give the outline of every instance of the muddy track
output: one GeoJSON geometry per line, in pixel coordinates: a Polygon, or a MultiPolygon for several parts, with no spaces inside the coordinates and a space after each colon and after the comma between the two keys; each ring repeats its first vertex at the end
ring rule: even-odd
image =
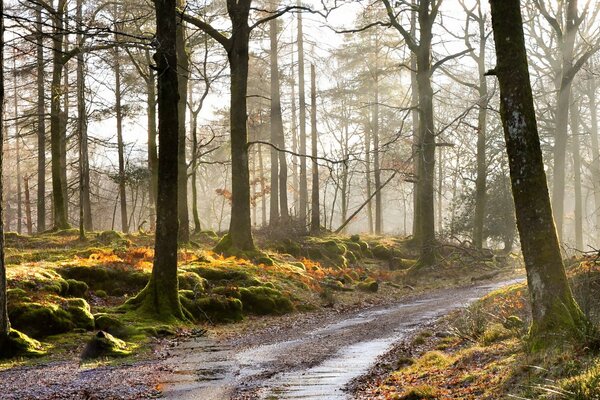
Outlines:
{"type": "Polygon", "coordinates": [[[169,358],[165,361],[167,369],[172,371],[163,382],[163,397],[170,399],[197,399],[210,400],[239,399],[344,399],[352,397],[343,390],[352,380],[366,373],[378,357],[386,353],[394,344],[455,309],[463,307],[494,289],[517,281],[512,280],[438,291],[404,300],[396,304],[365,309],[282,327],[268,334],[248,335],[240,339],[219,340],[212,338],[198,338],[180,343],[171,349],[169,358]]]}

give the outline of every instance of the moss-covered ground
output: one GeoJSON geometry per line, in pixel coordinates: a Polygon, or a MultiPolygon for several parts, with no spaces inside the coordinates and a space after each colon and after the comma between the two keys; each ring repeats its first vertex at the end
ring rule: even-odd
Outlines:
{"type": "MultiPolygon", "coordinates": [[[[592,336],[575,345],[565,340],[563,346],[532,352],[528,341],[529,303],[526,284],[517,284],[491,293],[465,310],[455,312],[432,331],[422,332],[411,340],[411,354],[401,356],[394,371],[368,388],[369,398],[396,399],[496,399],[508,398],[529,399],[568,399],[573,400],[600,399],[600,338],[592,336]]],[[[595,259],[570,260],[568,273],[574,294],[579,304],[596,326],[600,323],[600,267],[595,259]]]]}
{"type": "Polygon", "coordinates": [[[153,261],[152,237],[143,234],[125,235],[113,231],[89,233],[86,241],[79,241],[77,231],[71,230],[29,237],[7,233],[7,254],[9,294],[9,315],[13,328],[27,335],[39,345],[41,358],[22,362],[44,362],[86,354],[89,358],[121,356],[126,360],[142,358],[150,353],[152,347],[144,345],[161,337],[188,332],[196,328],[226,330],[235,322],[260,319],[295,312],[307,312],[325,307],[366,302],[389,301],[405,295],[440,287],[464,284],[476,280],[514,273],[516,263],[511,259],[496,259],[488,255],[474,256],[467,251],[450,248],[440,252],[443,258],[438,266],[415,277],[407,273],[418,255],[402,238],[368,236],[343,236],[329,235],[278,240],[257,236],[260,251],[234,255],[217,253],[214,249],[220,238],[211,232],[198,234],[179,253],[179,273],[180,299],[190,317],[190,321],[168,325],[146,320],[123,305],[144,287],[149,279],[153,261]],[[114,351],[90,351],[105,342],[116,346],[114,351]]]}

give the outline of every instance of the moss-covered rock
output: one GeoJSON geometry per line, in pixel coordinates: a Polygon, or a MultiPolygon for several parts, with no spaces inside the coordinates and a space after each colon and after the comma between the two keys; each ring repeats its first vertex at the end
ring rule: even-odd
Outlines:
{"type": "Polygon", "coordinates": [[[371,251],[374,257],[379,259],[386,260],[390,260],[393,256],[393,251],[389,248],[384,245],[380,244],[378,244],[371,248],[371,251]]]}
{"type": "Polygon", "coordinates": [[[213,295],[193,300],[183,296],[180,297],[182,304],[185,308],[196,320],[214,322],[236,322],[243,319],[243,308],[242,303],[239,299],[218,295],[213,295]]]}
{"type": "Polygon", "coordinates": [[[359,282],[356,286],[356,288],[362,291],[369,292],[373,293],[378,291],[379,287],[379,286],[378,282],[374,280],[368,279],[368,280],[361,282],[359,282]]]}
{"type": "Polygon", "coordinates": [[[132,336],[138,332],[133,326],[129,326],[125,324],[119,319],[115,316],[104,313],[94,314],[94,319],[95,329],[107,332],[119,338],[123,338],[124,339],[132,336]]]}
{"type": "Polygon", "coordinates": [[[40,356],[45,354],[45,350],[41,343],[36,340],[29,337],[23,333],[13,329],[11,329],[7,337],[0,336],[0,359],[12,358],[15,357],[25,357],[40,356]]]}
{"type": "Polygon", "coordinates": [[[187,268],[187,270],[195,273],[207,280],[213,285],[218,286],[226,286],[235,283],[235,286],[252,286],[261,284],[260,280],[253,276],[249,273],[239,268],[223,266],[217,267],[198,265],[194,265],[187,268]]]}
{"type": "Polygon", "coordinates": [[[13,288],[7,290],[7,298],[9,303],[13,302],[12,303],[20,301],[22,302],[27,301],[31,301],[29,296],[27,292],[24,290],[20,288],[13,288]]]}
{"type": "Polygon", "coordinates": [[[101,243],[107,245],[113,244],[115,242],[126,240],[126,238],[119,232],[118,232],[111,230],[107,230],[109,231],[104,231],[100,233],[96,236],[96,240],[101,243]]]}
{"type": "Polygon", "coordinates": [[[68,289],[66,292],[66,295],[76,297],[82,297],[86,295],[89,289],[88,285],[84,282],[73,279],[67,279],[68,289]]]}
{"type": "Polygon", "coordinates": [[[294,307],[290,299],[286,297],[278,290],[267,286],[251,286],[253,287],[240,288],[240,294],[244,312],[262,315],[273,314],[281,315],[293,311],[294,307]]]}
{"type": "Polygon", "coordinates": [[[417,261],[416,260],[406,259],[399,257],[392,257],[389,262],[390,269],[393,270],[405,270],[409,269],[415,265],[417,261]]]}
{"type": "Polygon", "coordinates": [[[145,287],[150,277],[150,273],[136,269],[132,267],[90,266],[66,266],[59,270],[60,274],[65,278],[85,282],[89,288],[95,291],[102,290],[111,295],[118,296],[125,294],[130,294],[138,292],[145,287]]]}
{"type": "Polygon", "coordinates": [[[130,355],[131,353],[126,343],[107,332],[101,331],[94,335],[88,343],[82,355],[82,359],[91,359],[105,357],[121,357],[130,355]]]}
{"type": "Polygon", "coordinates": [[[193,291],[197,293],[204,293],[206,289],[207,285],[207,281],[195,272],[187,271],[180,271],[178,275],[179,279],[179,288],[183,290],[189,290],[193,291]]]}
{"type": "Polygon", "coordinates": [[[360,240],[360,236],[358,234],[354,234],[350,236],[350,240],[353,242],[354,242],[358,243],[360,240]]]}
{"type": "Polygon", "coordinates": [[[83,299],[79,298],[69,299],[66,302],[66,310],[69,314],[74,327],[89,330],[94,330],[94,318],[91,312],[89,304],[83,299]]]}
{"type": "Polygon", "coordinates": [[[46,305],[38,303],[18,303],[9,307],[9,318],[13,327],[26,334],[31,337],[38,338],[54,334],[67,332],[76,327],[71,319],[71,315],[65,310],[54,304],[50,304],[46,305]]]}
{"type": "Polygon", "coordinates": [[[214,248],[214,252],[222,254],[230,250],[232,246],[232,240],[229,232],[222,237],[214,248]]]}

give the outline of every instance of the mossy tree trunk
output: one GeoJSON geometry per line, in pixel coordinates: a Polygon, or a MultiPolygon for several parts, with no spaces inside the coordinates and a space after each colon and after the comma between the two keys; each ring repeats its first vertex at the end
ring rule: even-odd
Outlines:
{"type": "Polygon", "coordinates": [[[519,0],[490,0],[497,59],[496,73],[500,85],[501,113],[509,162],[512,189],[522,250],[526,266],[528,286],[531,298],[533,323],[531,329],[532,338],[541,343],[538,339],[546,339],[566,335],[580,335],[587,327],[587,321],[573,298],[562,261],[557,233],[554,223],[540,146],[530,81],[519,0]]]}
{"type": "MultiPolygon", "coordinates": [[[[115,104],[117,131],[118,165],[118,181],[121,219],[121,227],[124,234],[129,232],[127,204],[126,183],[125,160],[125,148],[123,136],[123,117],[121,101],[122,97],[121,80],[122,76],[118,34],[115,34],[115,41],[117,44],[114,49],[115,94],[115,104]]],[[[115,5],[115,18],[117,18],[119,9],[115,5]]],[[[120,28],[119,24],[115,24],[115,30],[118,32],[120,28]]]]}
{"type": "Polygon", "coordinates": [[[131,302],[139,307],[139,311],[162,320],[168,320],[174,318],[183,319],[184,316],[178,293],[177,260],[178,239],[174,232],[178,232],[177,186],[178,164],[178,102],[179,98],[178,85],[176,39],[176,0],[155,0],[157,31],[157,41],[160,45],[154,57],[157,65],[158,87],[158,120],[159,144],[157,210],[154,263],[150,280],[146,288],[131,302]]]}
{"type": "MultiPolygon", "coordinates": [[[[279,83],[277,57],[277,29],[276,20],[272,20],[269,24],[270,54],[270,136],[271,144],[277,147],[279,143],[279,129],[283,130],[281,111],[281,106],[279,96],[279,83]]],[[[280,217],[279,204],[279,151],[274,147],[270,147],[270,200],[269,205],[270,209],[269,216],[269,226],[276,226],[279,222],[280,217]]]]}

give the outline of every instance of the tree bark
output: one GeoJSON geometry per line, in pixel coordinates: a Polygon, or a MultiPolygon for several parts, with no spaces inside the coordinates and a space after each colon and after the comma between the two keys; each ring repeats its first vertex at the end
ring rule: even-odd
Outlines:
{"type": "MultiPolygon", "coordinates": [[[[0,157],[0,341],[8,336],[10,332],[10,323],[8,318],[7,297],[7,286],[6,269],[4,253],[4,222],[2,204],[3,206],[3,163],[4,157],[0,157]]],[[[5,27],[4,22],[4,1],[0,0],[0,155],[3,155],[3,145],[5,137],[4,112],[5,97],[4,80],[4,53],[5,49],[4,34],[5,27]]]]}
{"type": "Polygon", "coordinates": [[[298,14],[298,32],[297,34],[298,48],[299,104],[299,132],[300,138],[299,142],[300,146],[299,151],[301,155],[300,160],[299,193],[299,219],[302,226],[307,226],[308,191],[307,180],[307,166],[305,154],[307,154],[306,137],[306,109],[305,84],[304,51],[302,12],[298,14]]]}
{"type": "Polygon", "coordinates": [[[478,22],[479,34],[479,51],[477,56],[475,56],[478,66],[479,81],[478,92],[479,97],[478,106],[477,147],[477,166],[474,221],[473,230],[473,246],[477,249],[482,249],[484,240],[483,231],[486,202],[487,198],[486,193],[487,172],[486,149],[487,109],[489,101],[489,97],[487,83],[485,75],[485,63],[486,45],[487,37],[485,23],[485,16],[481,11],[481,4],[479,4],[479,18],[478,22]]]}
{"type": "MultiPolygon", "coordinates": [[[[178,182],[178,204],[179,230],[178,234],[180,243],[185,243],[189,242],[189,216],[187,188],[188,176],[186,154],[186,110],[187,94],[189,71],[190,64],[189,57],[186,47],[186,30],[184,20],[179,20],[177,27],[177,46],[179,98],[178,112],[179,122],[178,126],[179,131],[178,156],[179,163],[178,182]]],[[[185,8],[185,0],[177,0],[177,6],[180,10],[185,8]]]]}
{"type": "Polygon", "coordinates": [[[571,105],[570,116],[571,120],[572,144],[573,170],[574,178],[573,182],[574,186],[575,201],[574,212],[575,248],[581,251],[584,251],[583,235],[583,207],[581,163],[579,127],[580,123],[580,116],[578,106],[578,102],[571,105]]]}
{"type": "Polygon", "coordinates": [[[590,110],[590,134],[592,147],[591,150],[593,158],[591,171],[593,183],[595,206],[596,211],[595,214],[596,222],[595,231],[597,232],[596,237],[596,242],[600,244],[600,147],[598,139],[598,122],[596,97],[596,83],[595,78],[592,74],[588,81],[587,93],[589,110],[590,110]]]}
{"type": "Polygon", "coordinates": [[[311,64],[311,144],[312,166],[312,190],[311,213],[311,234],[318,234],[320,231],[320,226],[319,189],[319,175],[317,159],[317,130],[316,87],[316,76],[314,64],[311,64]]]}
{"type": "Polygon", "coordinates": [[[65,139],[63,136],[67,132],[62,129],[61,118],[62,116],[61,105],[62,88],[61,83],[64,64],[63,56],[64,40],[64,16],[66,4],[66,0],[59,0],[55,12],[52,16],[53,25],[52,46],[52,67],[51,98],[51,161],[54,227],[56,229],[69,229],[67,206],[67,201],[63,189],[67,186],[63,181],[63,155],[61,149],[65,139]]]}
{"type": "MultiPolygon", "coordinates": [[[[279,86],[277,56],[277,27],[276,20],[270,20],[269,25],[270,51],[270,139],[272,144],[278,147],[279,143],[279,129],[283,130],[281,115],[281,106],[279,96],[279,86]]],[[[276,147],[270,147],[270,199],[269,204],[270,208],[269,217],[269,223],[271,227],[276,226],[279,222],[280,215],[279,208],[279,155],[276,147]]]]}
{"type": "Polygon", "coordinates": [[[376,194],[375,197],[375,233],[380,235],[383,231],[382,191],[380,190],[381,184],[380,155],[379,148],[379,64],[378,66],[379,46],[378,39],[376,36],[374,50],[375,54],[374,77],[374,98],[373,103],[372,126],[373,152],[374,189],[376,194]]]}
{"type": "Polygon", "coordinates": [[[139,310],[161,320],[184,319],[178,291],[177,261],[178,239],[174,232],[178,232],[177,196],[178,154],[178,105],[179,101],[176,41],[176,0],[155,0],[157,27],[157,40],[160,44],[154,57],[158,72],[158,94],[159,148],[157,214],[155,242],[155,255],[151,278],[146,288],[131,301],[134,305],[139,304],[139,310]]]}
{"type": "MultiPolygon", "coordinates": [[[[79,171],[80,232],[80,237],[84,236],[84,231],[89,231],[93,230],[93,220],[91,208],[90,189],[90,175],[88,151],[87,118],[85,96],[85,67],[84,56],[81,51],[77,56],[77,105],[78,109],[77,128],[77,134],[79,141],[79,171]]],[[[77,37],[78,46],[82,46],[84,41],[82,32],[83,30],[83,0],[77,0],[77,22],[79,30],[77,37]]]]}
{"type": "Polygon", "coordinates": [[[504,129],[517,222],[526,269],[528,286],[530,294],[533,320],[530,332],[534,348],[545,343],[542,339],[563,338],[565,333],[572,335],[585,334],[587,322],[571,293],[562,261],[558,238],[552,214],[538,133],[530,81],[519,0],[490,0],[497,59],[496,73],[500,86],[500,112],[504,129]]]}
{"type": "MultiPolygon", "coordinates": [[[[150,211],[151,227],[154,227],[155,215],[155,209],[158,187],[158,159],[156,139],[157,137],[156,114],[156,91],[155,87],[156,81],[155,71],[149,68],[146,82],[147,88],[147,108],[148,130],[148,166],[150,173],[150,211]]],[[[149,66],[151,63],[150,51],[146,51],[145,54],[149,66]]]]}
{"type": "Polygon", "coordinates": [[[37,93],[37,157],[37,232],[40,233],[46,230],[46,204],[45,199],[46,193],[46,134],[45,109],[44,48],[42,14],[41,5],[36,5],[36,41],[37,93]]]}
{"type": "MultiPolygon", "coordinates": [[[[420,159],[419,154],[419,130],[420,118],[418,106],[419,102],[417,76],[417,58],[415,52],[411,51],[410,61],[411,63],[411,106],[413,109],[411,113],[412,133],[413,170],[415,175],[418,176],[420,159]]],[[[421,231],[418,189],[418,180],[415,180],[413,187],[413,221],[412,234],[414,243],[420,243],[421,239],[421,231]]],[[[417,6],[414,0],[412,3],[411,16],[410,35],[416,38],[416,27],[418,22],[417,17],[417,6]]]]}
{"type": "Polygon", "coordinates": [[[237,5],[231,4],[228,11],[232,22],[233,30],[230,47],[227,52],[231,71],[231,97],[230,112],[231,134],[232,184],[232,207],[229,233],[232,247],[241,250],[254,250],[254,244],[251,231],[250,189],[249,178],[248,149],[247,122],[247,88],[249,55],[248,50],[250,29],[248,23],[250,0],[241,0],[237,5]]]}
{"type": "Polygon", "coordinates": [[[569,109],[571,100],[571,90],[573,74],[573,62],[575,38],[577,31],[577,0],[568,0],[566,16],[566,22],[563,37],[561,37],[560,48],[562,60],[560,83],[559,89],[557,95],[557,105],[555,117],[555,135],[553,173],[552,204],[559,240],[561,240],[563,234],[565,179],[566,161],[568,134],[569,109]]]}
{"type": "Polygon", "coordinates": [[[33,227],[31,207],[30,191],[29,184],[29,176],[24,176],[23,180],[24,180],[25,207],[27,235],[33,235],[33,227]]]}
{"type": "MultiPolygon", "coordinates": [[[[125,234],[129,232],[127,205],[126,185],[124,144],[122,124],[123,120],[121,100],[122,96],[121,83],[120,51],[117,43],[114,50],[115,91],[115,105],[117,129],[118,161],[118,181],[120,205],[121,223],[122,230],[125,234]]],[[[115,41],[118,43],[118,38],[115,34],[115,41]]]]}

